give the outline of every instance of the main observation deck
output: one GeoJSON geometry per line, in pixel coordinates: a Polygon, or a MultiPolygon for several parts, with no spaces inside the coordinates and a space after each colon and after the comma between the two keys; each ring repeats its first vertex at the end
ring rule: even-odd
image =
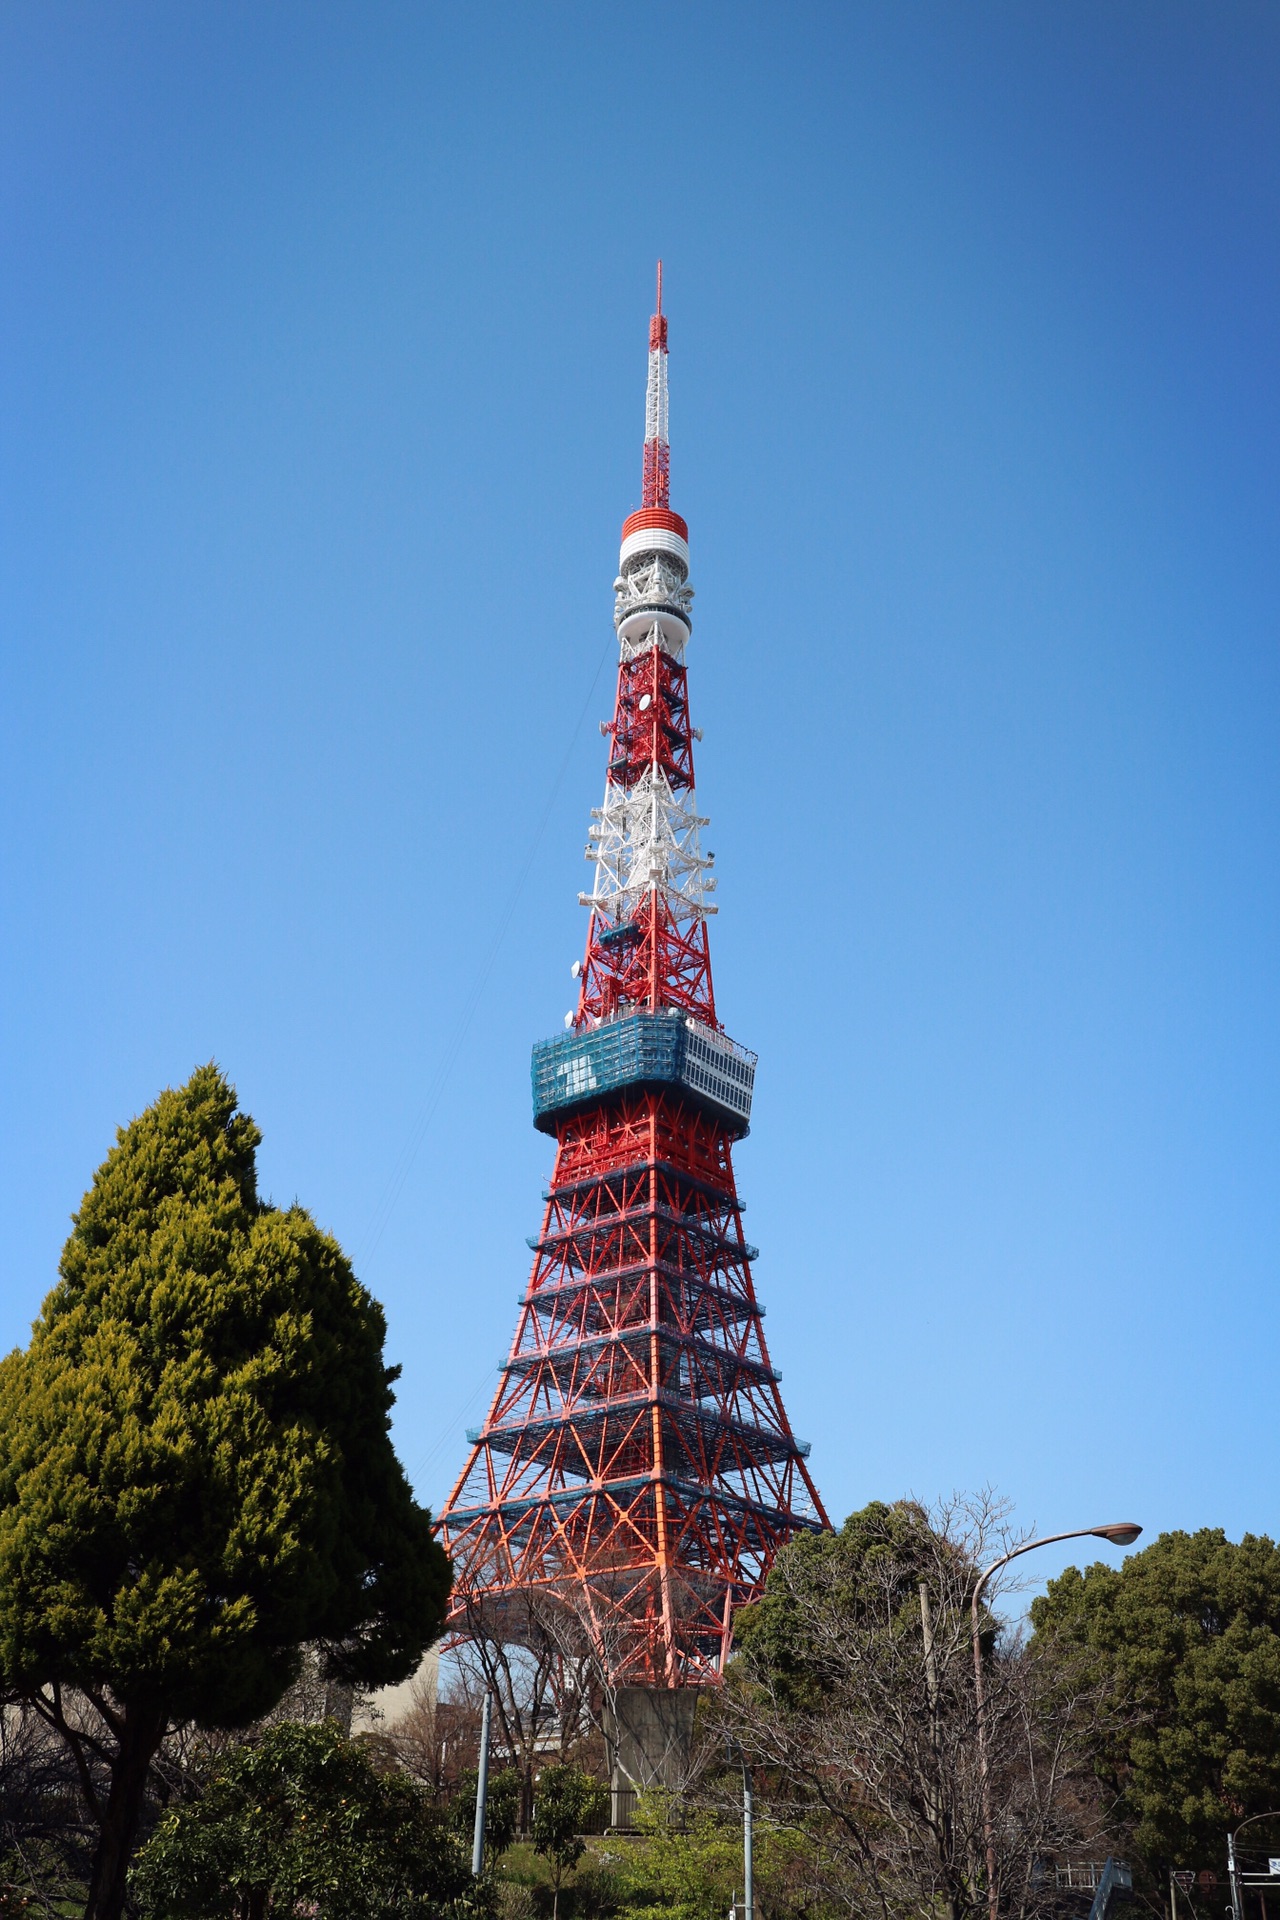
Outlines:
{"type": "Polygon", "coordinates": [[[554,1136],[558,1116],[598,1102],[603,1095],[633,1087],[676,1087],[741,1137],[748,1133],[757,1056],[678,1008],[656,1011],[632,1010],[588,1028],[569,1032],[534,1045],[532,1056],[532,1085],[535,1126],[554,1136]]]}

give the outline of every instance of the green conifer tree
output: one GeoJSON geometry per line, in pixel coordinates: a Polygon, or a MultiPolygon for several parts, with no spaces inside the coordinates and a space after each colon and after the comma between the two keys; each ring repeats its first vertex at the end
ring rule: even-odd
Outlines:
{"type": "Polygon", "coordinates": [[[1220,1529],[1168,1532],[1115,1568],[1101,1563],[1065,1571],[1031,1607],[1036,1646],[1047,1660],[1062,1648],[1071,1662],[1083,1651],[1120,1706],[1109,1740],[1096,1756],[1097,1772],[1133,1823],[1133,1844],[1159,1889],[1172,1869],[1224,1869],[1227,1833],[1244,1818],[1280,1807],[1280,1547],[1268,1537],[1245,1534],[1237,1544],[1220,1529]]]}
{"type": "Polygon", "coordinates": [[[301,1643],[320,1642],[332,1677],[373,1686],[405,1679],[442,1626],[450,1567],[413,1497],[388,1435],[394,1371],[383,1366],[384,1318],[336,1244],[299,1205],[280,1210],[258,1198],[254,1160],[261,1134],[216,1066],[207,1065],[121,1130],[81,1207],[28,1348],[0,1362],[0,1683],[32,1697],[70,1745],[99,1838],[85,1912],[94,1920],[118,1920],[151,1761],[171,1725],[240,1726],[271,1709],[297,1673],[301,1643]],[[74,1696],[90,1701],[99,1723],[87,1730],[74,1696]]]}

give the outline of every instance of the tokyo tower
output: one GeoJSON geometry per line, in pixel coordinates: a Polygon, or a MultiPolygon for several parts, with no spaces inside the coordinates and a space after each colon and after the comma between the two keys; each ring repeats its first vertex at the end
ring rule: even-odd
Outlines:
{"type": "Polygon", "coordinates": [[[717,1018],[707,933],[716,883],[700,833],[686,660],[692,625],[687,524],[669,505],[668,344],[659,265],[657,312],[650,321],[642,506],[624,521],[613,612],[620,653],[604,795],[588,830],[594,884],[578,897],[590,914],[575,1011],[562,1034],[533,1047],[533,1121],[558,1144],[513,1341],[493,1401],[438,1523],[455,1568],[454,1624],[485,1617],[500,1626],[516,1595],[569,1599],[593,1635],[614,1687],[654,1695],[714,1682],[728,1657],[733,1611],[756,1595],[777,1552],[798,1530],[828,1527],[801,1445],[792,1434],[766,1344],[732,1164],[733,1145],[747,1134],[757,1057],[729,1038],[717,1018]]]}

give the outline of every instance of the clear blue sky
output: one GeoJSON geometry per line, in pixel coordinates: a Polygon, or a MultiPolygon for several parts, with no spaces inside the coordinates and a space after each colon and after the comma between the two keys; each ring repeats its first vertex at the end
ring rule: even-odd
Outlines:
{"type": "Polygon", "coordinates": [[[1277,1272],[1277,405],[1280,16],[1274,5],[1154,3],[549,6],[38,4],[0,15],[0,619],[3,625],[3,1347],[26,1338],[77,1201],[122,1120],[214,1055],[264,1129],[263,1188],[333,1228],[386,1308],[403,1379],[396,1435],[422,1497],[440,1502],[509,1339],[551,1154],[529,1123],[528,1046],[561,1023],[582,938],[583,828],[602,787],[618,525],[639,495],[645,333],[655,256],[665,256],[672,345],[673,502],[691,521],[698,620],[691,660],[700,778],[721,885],[714,958],[725,1024],[760,1055],[755,1128],[737,1159],[775,1360],[830,1509],[993,1482],[1045,1529],[1110,1518],[1279,1532],[1274,1408],[1277,1272]]]}

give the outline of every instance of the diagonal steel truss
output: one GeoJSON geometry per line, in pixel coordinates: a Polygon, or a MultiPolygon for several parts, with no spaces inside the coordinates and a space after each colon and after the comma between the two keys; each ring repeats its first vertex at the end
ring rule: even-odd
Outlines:
{"type": "Polygon", "coordinates": [[[777,1549],[800,1528],[825,1526],[825,1515],[784,1409],[764,1335],[725,1128],[666,1094],[640,1092],[563,1122],[544,1218],[511,1349],[492,1405],[441,1523],[469,1603],[535,1585],[559,1592],[567,1580],[590,1592],[616,1682],[652,1685],[690,1683],[720,1671],[733,1609],[755,1595],[777,1549]]]}

